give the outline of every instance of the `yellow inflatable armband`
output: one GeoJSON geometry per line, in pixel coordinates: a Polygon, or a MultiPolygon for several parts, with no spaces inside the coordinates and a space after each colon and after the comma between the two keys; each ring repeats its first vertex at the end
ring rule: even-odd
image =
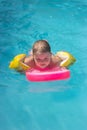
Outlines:
{"type": "Polygon", "coordinates": [[[60,66],[65,67],[67,67],[73,64],[76,60],[73,56],[73,55],[68,52],[60,51],[56,53],[56,56],[58,56],[63,60],[60,65],[60,66]]]}
{"type": "Polygon", "coordinates": [[[20,63],[20,67],[21,65],[22,69],[26,71],[27,70],[30,68],[29,66],[21,62],[20,63]]]}
{"type": "Polygon", "coordinates": [[[20,54],[16,56],[15,56],[11,62],[10,61],[9,68],[14,69],[18,71],[25,70],[29,69],[30,67],[25,64],[19,61],[23,58],[26,57],[26,54],[20,54]]]}

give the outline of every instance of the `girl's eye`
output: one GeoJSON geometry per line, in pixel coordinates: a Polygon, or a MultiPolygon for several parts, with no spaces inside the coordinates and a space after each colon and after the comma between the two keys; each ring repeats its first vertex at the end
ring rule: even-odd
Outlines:
{"type": "Polygon", "coordinates": [[[44,60],[39,59],[35,59],[37,60],[35,61],[42,62],[48,61],[48,59],[42,59],[44,60]]]}
{"type": "Polygon", "coordinates": [[[41,60],[40,59],[36,59],[36,61],[40,62],[41,60]]]}
{"type": "Polygon", "coordinates": [[[49,60],[49,58],[42,59],[36,58],[36,61],[39,62],[45,62],[49,60]]]}

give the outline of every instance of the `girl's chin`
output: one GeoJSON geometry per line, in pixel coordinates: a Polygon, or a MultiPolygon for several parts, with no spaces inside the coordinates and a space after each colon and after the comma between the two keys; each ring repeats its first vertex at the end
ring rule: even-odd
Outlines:
{"type": "Polygon", "coordinates": [[[45,66],[39,66],[39,68],[44,69],[47,67],[45,66]]]}
{"type": "Polygon", "coordinates": [[[38,66],[39,68],[44,69],[48,66],[38,66]]]}

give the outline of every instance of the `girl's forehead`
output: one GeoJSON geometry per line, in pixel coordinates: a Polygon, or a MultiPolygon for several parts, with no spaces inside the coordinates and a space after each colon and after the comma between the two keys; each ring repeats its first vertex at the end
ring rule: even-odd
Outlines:
{"type": "Polygon", "coordinates": [[[40,57],[49,57],[51,54],[48,52],[44,53],[39,53],[34,56],[37,57],[39,58],[40,57]]]}

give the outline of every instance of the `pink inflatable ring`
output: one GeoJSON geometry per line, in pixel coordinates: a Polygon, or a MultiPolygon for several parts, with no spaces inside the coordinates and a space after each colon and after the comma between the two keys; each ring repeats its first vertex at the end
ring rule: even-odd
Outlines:
{"type": "Polygon", "coordinates": [[[39,81],[37,82],[42,81],[47,81],[60,80],[64,80],[70,78],[70,71],[68,69],[64,68],[57,68],[59,67],[52,69],[48,69],[43,71],[32,69],[31,69],[27,71],[26,72],[26,78],[30,81],[36,82],[39,81]]]}

